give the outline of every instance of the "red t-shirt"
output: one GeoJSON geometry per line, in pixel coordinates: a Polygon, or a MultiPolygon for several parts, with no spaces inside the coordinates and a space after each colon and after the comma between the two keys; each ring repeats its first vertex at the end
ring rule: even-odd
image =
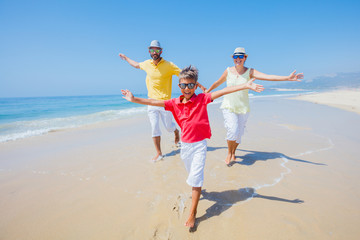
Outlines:
{"type": "Polygon", "coordinates": [[[198,95],[194,94],[191,98],[186,104],[182,103],[183,96],[165,101],[165,110],[171,111],[176,121],[181,129],[181,141],[187,143],[192,143],[204,140],[211,137],[211,131],[208,117],[207,108],[207,104],[212,102],[210,93],[202,93],[198,95]]]}

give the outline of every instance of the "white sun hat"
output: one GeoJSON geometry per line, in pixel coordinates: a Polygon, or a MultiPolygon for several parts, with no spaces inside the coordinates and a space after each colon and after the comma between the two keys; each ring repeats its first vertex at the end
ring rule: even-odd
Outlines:
{"type": "Polygon", "coordinates": [[[245,48],[241,47],[237,47],[234,51],[233,55],[246,55],[245,48]]]}

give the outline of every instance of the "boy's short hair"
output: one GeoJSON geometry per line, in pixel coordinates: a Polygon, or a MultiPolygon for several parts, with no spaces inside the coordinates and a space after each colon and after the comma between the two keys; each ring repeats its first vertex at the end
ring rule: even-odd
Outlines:
{"type": "Polygon", "coordinates": [[[191,66],[190,64],[190,66],[183,68],[179,75],[179,82],[182,79],[191,79],[195,80],[196,83],[198,79],[198,70],[195,66],[191,66]]]}

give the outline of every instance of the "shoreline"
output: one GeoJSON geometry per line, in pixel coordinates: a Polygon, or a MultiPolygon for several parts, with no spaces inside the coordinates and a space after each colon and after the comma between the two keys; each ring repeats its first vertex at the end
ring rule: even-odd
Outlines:
{"type": "Polygon", "coordinates": [[[321,104],[342,109],[348,111],[354,112],[360,115],[360,89],[337,89],[337,90],[321,92],[319,93],[313,93],[304,95],[300,95],[290,99],[293,99],[312,102],[312,103],[321,104]]]}
{"type": "MultiPolygon", "coordinates": [[[[56,115],[46,117],[46,114],[39,118],[35,118],[26,120],[21,118],[13,121],[7,120],[8,122],[4,121],[0,125],[0,143],[34,136],[45,135],[52,131],[65,130],[71,128],[75,128],[98,123],[103,123],[114,120],[121,119],[125,119],[137,114],[146,113],[146,106],[136,105],[131,106],[130,104],[119,101],[116,103],[124,106],[128,104],[128,107],[121,109],[105,109],[89,113],[74,112],[69,115],[54,114],[56,115]]],[[[266,98],[288,96],[296,96],[296,94],[288,94],[280,93],[282,94],[258,95],[255,96],[250,94],[250,98],[266,98]]],[[[102,96],[99,100],[95,97],[90,104],[97,105],[96,98],[100,102],[104,100],[102,96]]],[[[110,96],[109,103],[115,104],[114,96],[110,96]]],[[[62,108],[61,101],[57,103],[60,109],[62,108]]],[[[221,98],[214,101],[217,102],[222,102],[221,98]]],[[[21,107],[18,111],[21,113],[21,107]]],[[[10,107],[5,105],[4,108],[10,107]]],[[[82,102],[83,106],[84,102],[82,102]]]]}

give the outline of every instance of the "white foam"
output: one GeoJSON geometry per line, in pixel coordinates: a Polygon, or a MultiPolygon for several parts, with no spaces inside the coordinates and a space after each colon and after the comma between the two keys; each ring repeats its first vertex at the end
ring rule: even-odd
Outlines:
{"type": "MultiPolygon", "coordinates": [[[[274,186],[283,180],[285,175],[291,173],[291,169],[289,168],[285,165],[289,160],[283,155],[282,154],[281,159],[284,161],[279,165],[282,167],[286,170],[285,172],[281,172],[279,177],[275,179],[274,178],[272,183],[269,183],[256,186],[253,188],[256,190],[266,187],[270,187],[274,186]]],[[[256,192],[254,192],[253,197],[255,193],[256,192]]]]}
{"type": "Polygon", "coordinates": [[[73,128],[90,124],[119,119],[124,118],[138,114],[145,113],[147,108],[145,107],[137,107],[121,110],[111,110],[85,115],[73,116],[69,117],[59,118],[44,119],[28,121],[19,121],[11,123],[1,124],[0,126],[1,130],[0,135],[0,142],[4,142],[14,140],[21,139],[33,136],[37,136],[45,134],[54,131],[62,129],[73,128]]]}
{"type": "MultiPolygon", "coordinates": [[[[285,170],[284,172],[280,173],[280,175],[278,178],[274,179],[272,183],[268,183],[255,186],[254,187],[255,190],[261,189],[262,188],[275,186],[277,184],[282,181],[287,174],[291,173],[291,169],[285,165],[289,162],[289,159],[282,155],[281,158],[283,160],[281,164],[280,164],[285,170]]],[[[328,144],[328,146],[327,147],[311,150],[309,150],[305,152],[300,153],[294,156],[294,157],[298,157],[311,154],[314,153],[323,151],[327,151],[331,149],[335,146],[331,139],[330,138],[326,138],[322,136],[315,134],[314,135],[318,137],[324,138],[327,140],[328,144]]],[[[252,197],[255,196],[256,192],[255,191],[252,197]]]]}
{"type": "MultiPolygon", "coordinates": [[[[281,154],[282,163],[279,165],[285,169],[285,172],[281,172],[279,177],[272,180],[272,182],[268,183],[261,184],[257,184],[254,186],[246,189],[247,192],[250,192],[247,190],[252,188],[255,189],[255,190],[251,196],[245,200],[240,202],[241,203],[227,204],[221,204],[224,205],[235,205],[244,203],[249,201],[254,198],[257,194],[256,191],[260,189],[268,187],[272,187],[279,183],[284,179],[286,175],[291,173],[293,171],[288,167],[286,165],[289,161],[289,160],[286,156],[282,155],[281,154]]],[[[294,157],[298,157],[315,153],[323,151],[327,151],[331,149],[335,146],[331,139],[315,134],[314,135],[318,137],[323,138],[327,141],[328,145],[327,147],[320,148],[312,150],[309,150],[305,152],[300,153],[296,155],[294,155],[294,157]]]]}

